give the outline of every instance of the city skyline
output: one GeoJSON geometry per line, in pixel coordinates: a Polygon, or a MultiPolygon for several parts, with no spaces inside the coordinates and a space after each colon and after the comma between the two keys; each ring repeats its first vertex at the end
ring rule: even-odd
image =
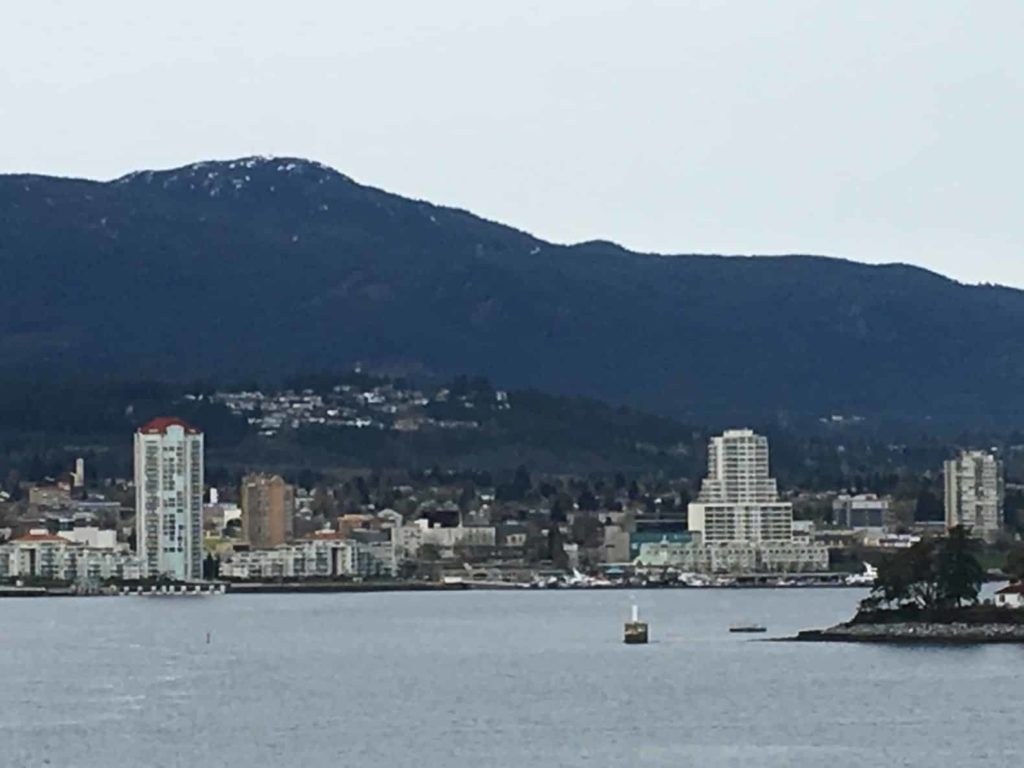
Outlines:
{"type": "Polygon", "coordinates": [[[1017,212],[1024,5],[1006,0],[779,0],[542,0],[236,3],[39,0],[6,6],[0,30],[0,274],[0,579],[3,766],[329,766],[672,768],[1021,764],[1024,751],[1010,712],[1024,675],[1024,369],[1014,353],[1024,333],[1024,224],[1017,212]]]}

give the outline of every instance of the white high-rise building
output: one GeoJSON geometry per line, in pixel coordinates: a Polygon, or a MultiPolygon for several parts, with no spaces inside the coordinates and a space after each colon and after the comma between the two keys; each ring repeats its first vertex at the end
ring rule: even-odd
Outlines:
{"type": "Polygon", "coordinates": [[[723,435],[711,438],[708,451],[708,475],[702,482],[700,500],[706,502],[760,503],[778,501],[777,482],[769,476],[769,455],[767,438],[748,429],[726,431],[723,435]]]}
{"type": "Polygon", "coordinates": [[[137,553],[148,577],[166,576],[178,580],[193,580],[202,578],[203,434],[183,421],[173,418],[157,418],[140,428],[135,434],[134,453],[136,499],[136,533],[137,553]]]}
{"type": "Polygon", "coordinates": [[[792,505],[779,500],[776,482],[769,474],[768,439],[747,429],[728,431],[711,439],[708,454],[708,475],[703,481],[698,500],[688,506],[689,530],[700,533],[705,544],[734,542],[792,541],[792,505]]]}
{"type": "Polygon", "coordinates": [[[947,528],[962,526],[969,528],[972,534],[990,541],[996,538],[1002,530],[1004,495],[1003,471],[1002,462],[993,454],[982,451],[963,451],[959,457],[945,462],[945,508],[947,528]]]}

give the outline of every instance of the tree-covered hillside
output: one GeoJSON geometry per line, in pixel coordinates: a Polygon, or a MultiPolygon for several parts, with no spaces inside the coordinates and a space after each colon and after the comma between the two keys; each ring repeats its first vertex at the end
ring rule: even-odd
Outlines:
{"type": "Polygon", "coordinates": [[[327,167],[301,160],[251,158],[135,174],[107,183],[23,175],[0,177],[0,267],[5,289],[0,309],[0,365],[7,370],[180,380],[196,377],[277,376],[362,362],[379,369],[429,374],[482,373],[507,385],[628,403],[695,423],[788,419],[837,413],[934,421],[1024,423],[1024,293],[1003,288],[966,286],[908,266],[872,266],[809,256],[764,258],[640,255],[601,241],[562,247],[459,211],[365,187],[327,167]]]}

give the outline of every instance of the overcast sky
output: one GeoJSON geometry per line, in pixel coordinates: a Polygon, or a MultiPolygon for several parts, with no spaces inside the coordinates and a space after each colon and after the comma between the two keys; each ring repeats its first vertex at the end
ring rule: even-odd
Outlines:
{"type": "Polygon", "coordinates": [[[136,0],[36,0],[5,4],[0,15],[0,169],[108,179],[132,170],[253,154],[295,155],[320,160],[369,185],[470,210],[559,242],[606,238],[644,252],[818,253],[874,262],[902,261],[925,266],[968,282],[1000,282],[1024,287],[1024,217],[1020,213],[1024,131],[1024,4],[1016,0],[944,2],[940,0],[721,2],[690,0],[419,0],[141,3],[136,0]]]}

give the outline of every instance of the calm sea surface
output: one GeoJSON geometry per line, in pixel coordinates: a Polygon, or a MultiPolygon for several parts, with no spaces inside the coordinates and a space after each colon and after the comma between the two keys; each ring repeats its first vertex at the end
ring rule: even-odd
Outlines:
{"type": "Polygon", "coordinates": [[[475,768],[686,766],[809,766],[829,768],[876,766],[1020,766],[1024,760],[1019,708],[1024,694],[1024,648],[1005,646],[937,649],[762,642],[726,631],[733,622],[762,622],[777,636],[846,619],[863,593],[855,590],[642,590],[635,597],[652,628],[652,644],[633,648],[621,643],[622,622],[628,618],[630,593],[621,591],[531,591],[415,594],[277,595],[163,599],[125,598],[0,600],[0,765],[80,768],[202,766],[357,766],[475,768]]]}

